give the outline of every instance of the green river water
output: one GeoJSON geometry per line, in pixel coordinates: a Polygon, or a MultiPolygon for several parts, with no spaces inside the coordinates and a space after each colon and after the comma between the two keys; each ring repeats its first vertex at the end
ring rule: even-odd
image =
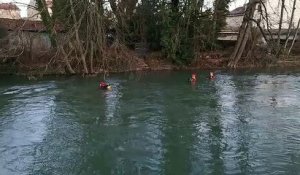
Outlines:
{"type": "Polygon", "coordinates": [[[209,81],[204,77],[209,73],[198,71],[200,81],[194,86],[186,82],[191,72],[169,72],[133,73],[118,75],[112,75],[106,80],[113,85],[113,91],[109,92],[96,89],[100,78],[85,78],[73,77],[47,78],[35,81],[29,81],[21,77],[7,76],[0,76],[0,175],[48,174],[66,175],[70,174],[97,175],[115,174],[136,175],[157,175],[161,174],[172,175],[240,175],[264,174],[277,175],[300,175],[300,72],[267,72],[252,73],[219,71],[215,81],[209,81]]]}

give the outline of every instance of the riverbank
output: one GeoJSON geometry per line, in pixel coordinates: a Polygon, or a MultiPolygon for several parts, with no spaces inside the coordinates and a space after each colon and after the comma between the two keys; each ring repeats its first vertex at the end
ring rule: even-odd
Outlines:
{"type": "MultiPolygon", "coordinates": [[[[108,70],[104,70],[100,68],[96,68],[94,73],[87,75],[88,76],[96,76],[99,74],[115,73],[119,73],[141,71],[157,71],[170,70],[168,71],[179,70],[230,70],[233,68],[228,68],[227,66],[229,58],[223,53],[217,52],[212,52],[210,53],[203,53],[197,57],[199,58],[193,60],[189,65],[185,66],[179,66],[175,64],[170,61],[163,58],[160,53],[153,53],[142,57],[144,58],[136,57],[132,57],[131,61],[126,66],[108,70]]],[[[22,63],[18,63],[13,61],[7,62],[9,61],[0,63],[0,74],[19,75],[30,77],[38,77],[52,75],[69,75],[64,65],[60,64],[51,64],[42,60],[41,63],[32,63],[28,62],[22,63]]],[[[287,60],[281,60],[275,63],[265,64],[250,64],[246,62],[242,62],[235,68],[236,70],[247,69],[255,69],[272,68],[287,69],[291,68],[300,67],[300,56],[294,56],[287,60]]],[[[86,75],[80,74],[79,75],[87,76],[86,75]]]]}

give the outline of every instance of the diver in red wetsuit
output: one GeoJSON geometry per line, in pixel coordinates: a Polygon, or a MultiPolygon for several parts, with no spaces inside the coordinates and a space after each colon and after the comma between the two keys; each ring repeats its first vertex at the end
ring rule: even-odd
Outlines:
{"type": "Polygon", "coordinates": [[[109,84],[104,82],[100,82],[99,87],[100,89],[105,90],[112,90],[112,88],[109,84]]]}

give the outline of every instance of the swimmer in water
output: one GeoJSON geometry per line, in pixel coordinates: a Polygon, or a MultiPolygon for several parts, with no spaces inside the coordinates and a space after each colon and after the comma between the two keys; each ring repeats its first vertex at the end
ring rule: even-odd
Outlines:
{"type": "Polygon", "coordinates": [[[195,83],[197,80],[196,75],[197,74],[193,73],[189,81],[195,83]]]}
{"type": "Polygon", "coordinates": [[[207,77],[211,80],[214,80],[216,78],[214,74],[214,72],[210,72],[209,77],[207,77]]]}
{"type": "Polygon", "coordinates": [[[110,86],[109,84],[104,82],[100,82],[99,87],[100,89],[105,90],[112,90],[111,84],[110,86]]]}

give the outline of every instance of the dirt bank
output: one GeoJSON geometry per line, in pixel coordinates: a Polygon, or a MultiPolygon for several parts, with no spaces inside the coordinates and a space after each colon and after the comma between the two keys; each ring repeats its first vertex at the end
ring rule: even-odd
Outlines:
{"type": "MultiPolygon", "coordinates": [[[[192,61],[190,65],[184,66],[180,66],[173,64],[170,60],[166,60],[160,53],[152,53],[142,57],[135,56],[130,59],[130,63],[119,66],[117,69],[104,70],[100,67],[96,68],[94,73],[88,76],[96,76],[97,74],[110,73],[115,73],[135,71],[149,71],[172,70],[212,70],[229,69],[227,66],[228,62],[228,58],[224,53],[218,52],[208,52],[206,53],[201,53],[192,61]]],[[[59,62],[52,64],[44,59],[39,59],[39,62],[33,61],[35,62],[23,58],[23,60],[17,59],[10,59],[2,60],[0,64],[0,74],[5,74],[24,75],[30,77],[34,76],[55,75],[67,75],[68,73],[64,64],[59,62]]],[[[243,62],[238,65],[236,69],[242,69],[265,68],[287,68],[300,67],[300,56],[295,56],[287,60],[282,60],[272,64],[264,65],[259,64],[257,65],[243,62]]]]}

